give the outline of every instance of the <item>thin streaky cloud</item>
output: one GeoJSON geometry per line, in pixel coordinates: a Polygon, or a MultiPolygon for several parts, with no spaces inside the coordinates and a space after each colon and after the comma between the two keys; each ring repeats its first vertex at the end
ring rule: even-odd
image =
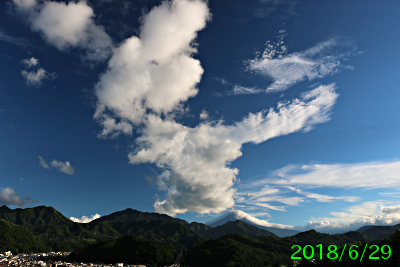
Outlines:
{"type": "Polygon", "coordinates": [[[38,157],[39,159],[39,166],[40,166],[46,169],[49,169],[50,167],[43,158],[39,155],[38,157]]]}
{"type": "Polygon", "coordinates": [[[297,192],[297,193],[305,196],[308,198],[314,199],[319,202],[331,202],[337,200],[341,200],[349,202],[355,202],[359,200],[359,197],[353,196],[332,196],[316,193],[309,192],[290,186],[286,186],[291,190],[297,192]]]}
{"type": "Polygon", "coordinates": [[[33,47],[32,43],[29,41],[23,38],[15,37],[8,35],[2,31],[0,29],[0,41],[1,41],[15,45],[21,48],[33,47]]]}
{"type": "Polygon", "coordinates": [[[323,186],[339,188],[392,188],[400,185],[400,161],[396,161],[392,162],[370,162],[350,164],[321,164],[299,165],[289,165],[283,168],[277,170],[271,175],[274,179],[269,183],[277,185],[288,185],[292,186],[297,185],[304,185],[321,187],[323,186]],[[324,176],[324,180],[320,178],[324,176]],[[346,176],[346,180],[342,178],[346,176]]]}
{"type": "MultiPolygon", "coordinates": [[[[228,95],[242,95],[255,94],[264,92],[264,90],[256,88],[257,87],[249,87],[243,86],[229,82],[226,79],[222,78],[213,78],[218,81],[223,85],[225,86],[229,86],[233,88],[232,90],[226,92],[225,94],[228,95]]],[[[218,96],[222,96],[222,93],[221,95],[218,96]]]]}
{"type": "MultiPolygon", "coordinates": [[[[278,202],[291,206],[299,206],[300,204],[301,203],[305,201],[305,198],[301,197],[291,197],[283,195],[275,196],[277,195],[273,196],[267,196],[258,198],[253,200],[254,201],[262,203],[267,202],[278,202]]],[[[250,201],[246,203],[251,203],[250,201]]]]}
{"type": "Polygon", "coordinates": [[[286,211],[285,207],[283,206],[275,206],[267,203],[263,203],[257,202],[259,203],[254,203],[255,206],[257,206],[265,208],[272,210],[281,211],[286,211]]]}
{"type": "Polygon", "coordinates": [[[336,38],[331,38],[308,49],[300,52],[288,53],[288,48],[285,44],[284,39],[286,35],[286,31],[282,31],[277,42],[267,41],[265,51],[259,53],[254,59],[246,61],[247,70],[255,72],[267,77],[271,78],[273,82],[264,89],[264,92],[269,93],[280,92],[286,90],[296,84],[305,80],[310,80],[319,79],[332,74],[338,73],[344,68],[348,69],[353,67],[344,65],[343,66],[342,61],[356,54],[354,47],[349,42],[336,38]],[[344,48],[345,52],[341,52],[344,48]]]}
{"type": "Polygon", "coordinates": [[[240,95],[255,94],[263,92],[264,90],[256,88],[257,87],[248,87],[236,85],[234,85],[232,91],[229,92],[229,94],[238,95],[240,95]]]}

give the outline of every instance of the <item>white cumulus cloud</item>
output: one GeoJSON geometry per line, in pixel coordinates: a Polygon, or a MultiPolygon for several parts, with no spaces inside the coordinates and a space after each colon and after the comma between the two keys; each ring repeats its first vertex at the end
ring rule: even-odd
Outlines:
{"type": "Polygon", "coordinates": [[[22,64],[23,63],[28,67],[33,67],[39,64],[39,60],[33,57],[30,57],[32,58],[22,60],[22,64]]]}
{"type": "Polygon", "coordinates": [[[25,65],[26,69],[21,71],[21,75],[26,79],[26,83],[29,85],[34,85],[38,86],[42,84],[42,82],[46,79],[53,78],[55,77],[55,73],[50,73],[45,70],[41,67],[40,68],[39,60],[33,57],[30,57],[32,58],[22,60],[21,62],[25,65]]]}
{"type": "Polygon", "coordinates": [[[26,70],[21,71],[21,75],[26,78],[27,84],[34,85],[41,84],[42,81],[47,77],[46,73],[48,73],[42,68],[38,68],[40,69],[29,71],[24,71],[26,70]]]}
{"type": "Polygon", "coordinates": [[[50,161],[50,165],[55,168],[60,172],[66,173],[67,174],[74,175],[75,173],[75,171],[73,167],[71,166],[69,161],[63,162],[55,160],[54,159],[51,163],[50,161]]]}
{"type": "Polygon", "coordinates": [[[103,60],[109,57],[112,49],[112,42],[110,38],[101,26],[96,25],[94,21],[94,10],[83,1],[77,2],[72,2],[67,3],[50,1],[41,2],[34,0],[13,0],[18,11],[28,18],[32,30],[40,32],[47,41],[59,49],[64,50],[70,47],[76,47],[83,48],[86,53],[86,58],[93,60],[103,60]]]}
{"type": "Polygon", "coordinates": [[[101,217],[99,214],[94,214],[96,215],[92,215],[88,217],[87,216],[83,216],[79,219],[80,218],[70,217],[69,219],[74,222],[81,223],[90,223],[92,221],[101,217]]]}
{"type": "Polygon", "coordinates": [[[75,170],[74,169],[71,165],[69,161],[64,162],[60,161],[54,160],[49,163],[48,163],[40,156],[38,156],[39,160],[39,165],[44,168],[47,169],[54,168],[58,170],[60,172],[65,173],[70,175],[74,175],[75,174],[75,170]]]}
{"type": "Polygon", "coordinates": [[[107,111],[120,118],[133,124],[142,123],[147,111],[151,111],[158,114],[170,112],[179,108],[179,104],[196,95],[198,91],[195,86],[200,80],[203,70],[199,61],[190,56],[196,51],[193,45],[193,41],[196,37],[196,32],[204,28],[210,16],[207,6],[203,1],[176,0],[171,2],[165,2],[151,11],[144,19],[141,33],[139,37],[134,36],[124,41],[122,45],[116,49],[108,64],[108,70],[101,77],[99,82],[96,86],[96,95],[98,99],[98,105],[95,118],[102,122],[107,119],[107,111]]]}
{"type": "Polygon", "coordinates": [[[383,201],[370,201],[347,208],[344,212],[331,212],[332,217],[327,217],[320,219],[322,220],[310,221],[306,226],[296,226],[295,229],[301,230],[314,229],[321,232],[334,233],[338,233],[357,230],[359,228],[366,225],[392,225],[400,223],[400,205],[386,206],[383,201]]]}
{"type": "Polygon", "coordinates": [[[13,188],[0,188],[0,205],[10,205],[23,206],[25,203],[23,199],[17,194],[13,188]]]}

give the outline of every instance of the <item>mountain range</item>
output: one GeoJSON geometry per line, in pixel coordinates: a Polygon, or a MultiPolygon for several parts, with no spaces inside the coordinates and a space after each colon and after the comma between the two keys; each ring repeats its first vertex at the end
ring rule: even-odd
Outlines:
{"type": "MultiPolygon", "coordinates": [[[[392,226],[378,226],[362,227],[356,231],[333,235],[320,233],[313,230],[300,233],[290,229],[281,229],[273,227],[257,226],[254,222],[247,220],[237,220],[238,216],[232,213],[208,225],[195,222],[190,223],[164,214],[142,212],[132,209],[127,209],[104,216],[89,223],[79,223],[71,221],[52,207],[41,206],[23,209],[11,209],[3,205],[0,209],[0,238],[0,250],[11,250],[15,253],[28,252],[40,252],[52,250],[63,251],[76,251],[72,254],[73,260],[86,259],[83,255],[100,255],[105,248],[126,247],[122,244],[134,244],[135,249],[148,247],[155,251],[161,251],[157,257],[162,258],[161,254],[169,255],[176,254],[180,251],[187,251],[184,261],[191,266],[200,266],[200,262],[206,262],[218,257],[226,263],[232,260],[222,256],[235,250],[239,261],[240,255],[246,260],[257,259],[256,262],[262,261],[285,262],[292,251],[290,247],[294,244],[305,245],[313,245],[322,244],[327,246],[333,244],[339,246],[359,242],[378,243],[380,239],[389,237],[394,232],[400,229],[400,224],[392,226]],[[129,235],[133,238],[123,238],[129,235]],[[291,235],[284,237],[279,237],[283,235],[291,235]]],[[[104,262],[110,262],[115,259],[104,254],[104,262]]],[[[129,256],[131,252],[122,252],[129,256]]],[[[133,262],[138,258],[129,258],[133,262]]],[[[158,264],[165,264],[160,260],[158,264]]],[[[146,254],[147,259],[152,257],[146,254]]]]}

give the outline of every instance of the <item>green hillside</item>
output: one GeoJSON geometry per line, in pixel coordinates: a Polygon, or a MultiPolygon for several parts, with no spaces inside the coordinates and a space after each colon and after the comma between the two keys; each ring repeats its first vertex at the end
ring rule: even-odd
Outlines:
{"type": "Polygon", "coordinates": [[[276,237],[267,237],[267,239],[261,240],[254,237],[248,237],[238,234],[229,234],[217,239],[207,241],[190,249],[184,258],[183,265],[196,266],[263,266],[272,265],[276,263],[284,263],[289,262],[290,258],[287,252],[289,251],[292,244],[280,239],[276,237]]]}
{"type": "Polygon", "coordinates": [[[375,226],[371,228],[364,231],[363,230],[363,234],[371,237],[376,239],[380,239],[385,238],[389,236],[397,230],[400,230],[400,224],[396,224],[398,225],[390,226],[375,226]]]}
{"type": "Polygon", "coordinates": [[[51,248],[45,244],[42,240],[35,236],[35,235],[25,228],[14,224],[5,220],[0,219],[0,251],[10,251],[14,254],[23,253],[40,252],[44,252],[51,251],[51,248]]]}
{"type": "Polygon", "coordinates": [[[105,234],[114,233],[118,233],[119,236],[128,235],[132,235],[144,238],[148,240],[154,241],[160,244],[169,242],[174,245],[177,250],[184,250],[197,243],[205,241],[207,238],[201,235],[179,223],[162,220],[155,220],[153,221],[120,222],[93,222],[88,225],[88,230],[92,231],[98,231],[105,234]],[[105,228],[106,232],[103,232],[105,228]]]}
{"type": "MultiPolygon", "coordinates": [[[[1,228],[0,250],[10,250],[17,252],[46,251],[50,250],[63,251],[81,251],[89,246],[97,244],[110,244],[106,247],[120,246],[120,242],[129,242],[121,237],[128,236],[135,236],[140,240],[144,239],[166,249],[176,257],[177,252],[186,250],[185,262],[191,266],[201,266],[207,262],[215,262],[229,267],[232,261],[241,262],[250,262],[256,264],[275,263],[279,262],[284,263],[293,252],[291,247],[294,243],[301,246],[310,245],[315,246],[321,243],[325,249],[330,245],[340,246],[364,242],[379,244],[379,240],[383,237],[389,237],[400,225],[390,226],[379,226],[369,227],[362,232],[356,231],[333,235],[320,233],[313,230],[302,232],[290,237],[280,238],[271,232],[246,223],[242,221],[229,221],[222,225],[214,227],[195,222],[189,224],[186,221],[155,213],[143,213],[139,211],[130,209],[108,215],[86,224],[72,222],[53,208],[44,206],[22,209],[10,209],[3,205],[0,209],[1,228]]],[[[323,254],[328,253],[324,249],[323,254]]]]}
{"type": "Polygon", "coordinates": [[[134,264],[150,266],[170,265],[173,264],[178,253],[171,244],[159,245],[152,241],[149,241],[139,237],[131,236],[125,236],[115,240],[105,241],[79,249],[70,254],[71,255],[64,259],[67,261],[88,262],[101,262],[114,264],[120,262],[130,264],[134,264]]]}

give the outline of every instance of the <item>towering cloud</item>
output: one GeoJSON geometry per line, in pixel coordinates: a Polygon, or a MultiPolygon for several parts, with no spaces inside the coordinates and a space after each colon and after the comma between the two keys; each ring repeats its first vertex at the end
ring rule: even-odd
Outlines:
{"type": "Polygon", "coordinates": [[[232,125],[225,125],[221,122],[210,122],[202,123],[194,128],[187,127],[171,120],[164,120],[152,114],[146,117],[146,126],[141,130],[142,136],[135,140],[138,146],[137,150],[129,154],[130,163],[154,162],[160,167],[166,169],[157,179],[157,184],[160,189],[167,192],[165,199],[157,201],[155,205],[155,211],[172,214],[193,211],[204,213],[214,212],[218,213],[234,205],[233,196],[235,192],[233,186],[239,170],[228,166],[231,162],[242,155],[241,150],[242,145],[249,142],[260,143],[272,138],[302,130],[308,131],[316,124],[329,120],[329,113],[338,96],[334,90],[334,85],[318,87],[303,95],[301,99],[295,99],[288,103],[280,103],[276,110],[272,109],[249,115],[243,120],[232,125]]]}
{"type": "Polygon", "coordinates": [[[131,134],[134,128],[142,135],[135,140],[136,148],[128,155],[131,164],[154,163],[164,171],[155,179],[159,189],[165,191],[165,195],[157,200],[154,206],[155,211],[173,215],[190,211],[201,213],[217,213],[234,206],[235,182],[239,169],[230,167],[230,163],[242,155],[241,148],[245,142],[261,143],[271,138],[302,130],[307,131],[317,124],[329,120],[329,113],[336,100],[335,85],[321,86],[309,92],[302,94],[300,98],[284,103],[279,103],[276,109],[271,108],[255,114],[250,114],[241,121],[230,125],[225,125],[223,121],[206,121],[192,128],[174,121],[173,114],[182,110],[183,103],[198,92],[196,85],[200,81],[203,71],[199,61],[191,57],[196,51],[194,44],[197,32],[205,27],[210,15],[207,5],[204,1],[174,0],[154,8],[143,20],[142,30],[139,37],[134,36],[126,40],[114,53],[109,62],[107,71],[101,76],[96,88],[98,103],[94,118],[103,126],[102,137],[115,136],[120,133],[131,134]]]}
{"type": "Polygon", "coordinates": [[[203,70],[199,61],[190,56],[197,50],[193,47],[193,42],[196,37],[196,32],[204,28],[210,16],[207,6],[203,1],[176,0],[171,2],[165,2],[151,11],[144,19],[142,30],[139,37],[133,36],[125,41],[115,52],[110,60],[107,72],[102,75],[96,87],[96,94],[98,98],[98,106],[95,116],[107,130],[103,134],[113,133],[123,128],[123,132],[127,133],[131,130],[125,123],[139,124],[144,122],[147,111],[157,114],[166,114],[179,108],[181,103],[197,94],[196,84],[200,81],[203,70]],[[111,123],[109,119],[108,111],[114,116],[118,117],[123,121],[111,123]]]}

